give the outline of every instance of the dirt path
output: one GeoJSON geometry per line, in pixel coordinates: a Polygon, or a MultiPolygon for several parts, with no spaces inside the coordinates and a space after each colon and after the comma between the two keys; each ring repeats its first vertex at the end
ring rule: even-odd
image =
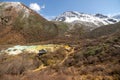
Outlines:
{"type": "Polygon", "coordinates": [[[69,56],[70,55],[74,53],[74,49],[71,50],[71,51],[67,53],[66,57],[58,64],[61,65],[66,61],[64,60],[67,60],[69,56]]]}
{"type": "Polygon", "coordinates": [[[39,71],[46,68],[48,67],[43,65],[43,63],[40,67],[34,70],[31,71],[34,72],[39,71]]]}

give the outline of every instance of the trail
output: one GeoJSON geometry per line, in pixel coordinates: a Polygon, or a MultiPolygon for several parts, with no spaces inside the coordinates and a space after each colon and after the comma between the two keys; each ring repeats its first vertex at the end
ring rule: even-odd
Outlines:
{"type": "Polygon", "coordinates": [[[43,63],[40,67],[34,70],[31,71],[34,72],[39,71],[46,68],[48,67],[43,65],[43,63]]]}
{"type": "Polygon", "coordinates": [[[66,57],[58,64],[61,65],[66,61],[64,60],[67,60],[69,56],[70,55],[74,53],[74,49],[71,50],[71,51],[67,53],[66,57]]]}

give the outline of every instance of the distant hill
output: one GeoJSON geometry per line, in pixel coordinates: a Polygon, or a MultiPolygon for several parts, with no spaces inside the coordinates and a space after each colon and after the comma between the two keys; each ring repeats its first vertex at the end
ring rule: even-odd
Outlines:
{"type": "Polygon", "coordinates": [[[57,27],[52,23],[48,21],[34,11],[30,9],[23,4],[19,2],[0,2],[0,44],[9,44],[22,43],[26,43],[37,42],[45,40],[52,39],[54,37],[58,34],[57,29],[57,27]]]}
{"type": "Polygon", "coordinates": [[[104,26],[98,28],[93,30],[94,31],[92,31],[88,33],[87,32],[87,36],[89,36],[91,38],[97,38],[103,36],[105,36],[117,33],[118,32],[120,32],[120,22],[118,22],[118,23],[104,26]]]}

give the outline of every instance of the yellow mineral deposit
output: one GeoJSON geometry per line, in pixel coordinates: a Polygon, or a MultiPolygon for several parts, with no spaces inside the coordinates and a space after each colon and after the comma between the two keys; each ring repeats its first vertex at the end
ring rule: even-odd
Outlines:
{"type": "Polygon", "coordinates": [[[48,52],[53,52],[61,48],[63,48],[67,51],[70,51],[72,48],[71,47],[67,45],[64,45],[60,44],[62,45],[52,44],[49,44],[45,45],[38,45],[26,46],[22,46],[18,45],[13,47],[11,47],[5,50],[2,51],[5,52],[11,55],[12,53],[12,55],[16,55],[24,52],[31,53],[38,53],[40,49],[41,51],[42,49],[46,50],[48,52]]]}

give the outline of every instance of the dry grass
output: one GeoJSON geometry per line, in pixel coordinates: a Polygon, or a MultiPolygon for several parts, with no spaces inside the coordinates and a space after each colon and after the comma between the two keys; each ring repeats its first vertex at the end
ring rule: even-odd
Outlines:
{"type": "Polygon", "coordinates": [[[120,68],[119,70],[120,64],[120,49],[118,45],[120,44],[120,39],[119,35],[114,35],[110,37],[109,37],[92,40],[85,40],[87,41],[85,44],[85,41],[75,42],[79,44],[77,44],[74,49],[74,53],[69,55],[66,55],[70,52],[62,48],[52,53],[48,53],[44,55],[40,56],[38,56],[35,54],[34,53],[32,54],[25,53],[14,56],[5,54],[1,54],[0,57],[0,79],[5,80],[15,80],[13,79],[20,80],[63,80],[119,80],[120,78],[120,68]],[[64,61],[64,62],[61,61],[65,60],[64,61]],[[62,63],[62,64],[59,63],[63,62],[62,63]],[[68,56],[67,58],[65,57],[68,56]]]}

